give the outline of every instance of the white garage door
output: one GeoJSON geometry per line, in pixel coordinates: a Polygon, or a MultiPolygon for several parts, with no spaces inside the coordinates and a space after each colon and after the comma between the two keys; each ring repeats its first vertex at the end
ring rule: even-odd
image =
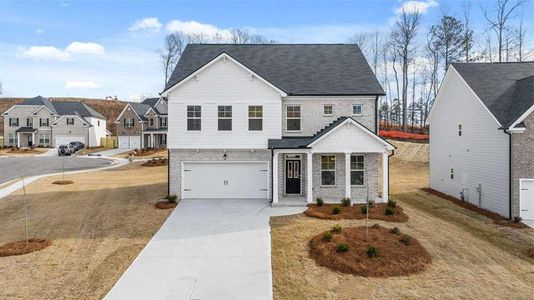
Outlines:
{"type": "Polygon", "coordinates": [[[185,199],[208,199],[212,198],[233,199],[263,199],[268,197],[268,162],[248,162],[244,163],[228,162],[224,162],[194,163],[192,162],[183,164],[183,192],[182,197],[185,199]]]}
{"type": "Polygon", "coordinates": [[[141,136],[119,136],[119,148],[124,149],[139,149],[141,144],[140,137],[141,136]]]}
{"type": "Polygon", "coordinates": [[[70,143],[71,142],[81,142],[85,144],[85,137],[83,136],[56,136],[55,141],[55,146],[58,147],[61,145],[66,145],[70,143]]]}
{"type": "Polygon", "coordinates": [[[534,179],[520,179],[520,215],[522,219],[529,220],[534,220],[534,179]]]}

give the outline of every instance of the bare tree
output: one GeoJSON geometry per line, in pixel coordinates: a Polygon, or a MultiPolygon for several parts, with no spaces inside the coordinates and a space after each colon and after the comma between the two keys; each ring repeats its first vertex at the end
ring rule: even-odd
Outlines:
{"type": "Polygon", "coordinates": [[[210,37],[207,33],[203,32],[197,32],[199,33],[194,33],[189,35],[188,38],[188,43],[199,44],[201,44],[209,42],[210,38],[210,37]]]}
{"type": "Polygon", "coordinates": [[[415,40],[418,30],[420,24],[421,16],[418,11],[411,13],[403,10],[395,23],[392,33],[392,43],[396,45],[395,49],[401,62],[402,70],[402,127],[405,132],[407,128],[407,109],[408,87],[409,76],[408,71],[408,67],[413,57],[416,48],[415,44],[415,40]]]}
{"type": "MultiPolygon", "coordinates": [[[[517,58],[519,62],[523,61],[524,57],[524,53],[523,50],[525,43],[526,34],[526,30],[523,26],[523,17],[521,17],[521,18],[518,29],[516,31],[517,48],[518,52],[518,56],[517,58]]],[[[0,96],[1,94],[1,82],[0,84],[0,96]]]]}
{"type": "Polygon", "coordinates": [[[369,38],[369,34],[364,32],[360,33],[358,33],[353,36],[349,41],[351,43],[357,44],[362,52],[366,58],[370,57],[368,52],[369,48],[368,46],[369,38]]]}
{"type": "Polygon", "coordinates": [[[186,46],[190,39],[190,37],[180,31],[175,33],[169,34],[164,38],[164,44],[163,48],[158,51],[159,53],[163,69],[164,69],[165,83],[166,84],[174,69],[186,46]]]}
{"type": "Polygon", "coordinates": [[[462,42],[462,46],[464,54],[464,62],[470,62],[470,52],[474,45],[473,30],[470,29],[470,14],[471,6],[468,0],[463,6],[463,27],[462,42]]]}
{"type": "Polygon", "coordinates": [[[509,0],[498,0],[492,11],[489,11],[485,8],[482,9],[484,17],[490,25],[490,29],[494,31],[497,37],[497,45],[498,61],[501,62],[503,61],[503,52],[505,44],[505,37],[507,26],[508,21],[516,17],[516,14],[514,13],[518,7],[524,3],[524,0],[511,0],[515,2],[513,3],[509,0]]]}

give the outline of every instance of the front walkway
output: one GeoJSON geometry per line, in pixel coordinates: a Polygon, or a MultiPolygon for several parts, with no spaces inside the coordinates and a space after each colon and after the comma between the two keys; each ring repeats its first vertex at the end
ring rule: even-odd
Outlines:
{"type": "Polygon", "coordinates": [[[271,244],[269,221],[269,216],[301,213],[305,208],[271,208],[268,200],[182,200],[159,230],[126,271],[105,298],[108,299],[272,299],[271,244]]]}

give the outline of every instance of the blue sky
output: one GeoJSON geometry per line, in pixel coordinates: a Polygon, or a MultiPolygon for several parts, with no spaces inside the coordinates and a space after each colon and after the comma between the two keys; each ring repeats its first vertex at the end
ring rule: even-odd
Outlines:
{"type": "MultiPolygon", "coordinates": [[[[224,33],[231,28],[245,28],[279,42],[290,43],[346,43],[355,33],[376,30],[386,31],[394,20],[396,11],[405,4],[418,8],[424,14],[421,38],[424,38],[428,26],[436,22],[443,11],[461,17],[461,6],[465,1],[424,0],[406,1],[392,0],[354,1],[20,1],[0,1],[0,79],[3,84],[4,96],[64,96],[101,97],[116,95],[123,99],[130,99],[141,94],[157,94],[163,87],[163,73],[156,50],[161,47],[164,35],[173,30],[216,32],[224,33]]],[[[486,27],[479,7],[490,5],[493,1],[471,1],[473,28],[481,33],[486,27]]],[[[533,40],[533,0],[528,0],[524,9],[527,22],[529,40],[533,40]]]]}

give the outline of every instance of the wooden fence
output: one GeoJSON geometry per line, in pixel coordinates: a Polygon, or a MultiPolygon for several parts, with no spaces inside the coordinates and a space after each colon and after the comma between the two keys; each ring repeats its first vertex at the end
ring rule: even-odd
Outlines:
{"type": "Polygon", "coordinates": [[[4,144],[3,136],[0,136],[0,148],[2,148],[4,144]]]}
{"type": "Polygon", "coordinates": [[[110,137],[105,137],[101,138],[101,140],[100,144],[102,147],[109,148],[118,148],[118,140],[116,136],[108,136],[110,137]]]}

